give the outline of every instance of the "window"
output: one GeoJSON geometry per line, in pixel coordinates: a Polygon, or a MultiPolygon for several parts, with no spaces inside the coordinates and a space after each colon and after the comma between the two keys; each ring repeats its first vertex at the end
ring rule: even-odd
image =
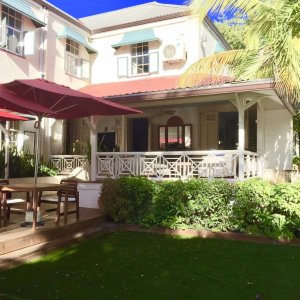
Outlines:
{"type": "Polygon", "coordinates": [[[90,75],[90,64],[88,60],[82,59],[80,57],[80,44],[68,38],[66,38],[66,52],[65,69],[66,73],[84,79],[89,79],[90,75]]]}
{"type": "Polygon", "coordinates": [[[166,126],[159,126],[159,150],[174,151],[187,150],[191,150],[191,125],[184,124],[182,118],[175,116],[169,119],[166,126]]]}
{"type": "Polygon", "coordinates": [[[142,43],[138,43],[131,46],[131,57],[127,56],[118,57],[117,59],[118,73],[118,77],[123,77],[134,76],[151,73],[157,73],[159,70],[159,56],[158,52],[149,52],[149,42],[144,42],[142,43]]]}
{"type": "Polygon", "coordinates": [[[131,53],[131,57],[132,75],[147,73],[149,72],[149,47],[148,42],[142,42],[144,43],[139,43],[132,46],[131,53]]]}
{"type": "Polygon", "coordinates": [[[23,55],[23,44],[22,21],[22,15],[18,12],[4,5],[2,5],[1,23],[0,42],[2,48],[20,55],[23,55]]]}

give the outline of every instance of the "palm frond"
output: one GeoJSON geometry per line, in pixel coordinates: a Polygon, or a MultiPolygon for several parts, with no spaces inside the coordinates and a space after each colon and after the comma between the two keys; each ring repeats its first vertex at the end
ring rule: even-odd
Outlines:
{"type": "Polygon", "coordinates": [[[208,76],[212,77],[212,83],[220,81],[220,76],[229,76],[243,80],[271,77],[275,78],[275,88],[279,94],[288,99],[294,103],[300,100],[300,2],[296,0],[193,0],[190,5],[191,10],[203,19],[209,11],[227,13],[237,9],[242,14],[247,15],[249,20],[246,32],[246,49],[240,50],[233,50],[220,53],[205,58],[195,63],[183,74],[181,82],[182,86],[192,86],[196,85],[208,76]]]}
{"type": "Polygon", "coordinates": [[[243,49],[233,50],[214,54],[206,58],[202,59],[195,63],[190,66],[184,73],[181,78],[180,83],[181,87],[195,86],[207,83],[208,80],[212,84],[220,83],[220,82],[224,81],[232,80],[236,77],[231,66],[234,64],[246,55],[243,49]]]}

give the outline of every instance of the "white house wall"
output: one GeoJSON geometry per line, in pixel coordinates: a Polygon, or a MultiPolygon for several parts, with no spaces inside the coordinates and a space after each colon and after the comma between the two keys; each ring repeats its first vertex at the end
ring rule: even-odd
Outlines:
{"type": "Polygon", "coordinates": [[[263,169],[284,170],[292,170],[292,165],[293,133],[292,118],[291,114],[287,110],[283,109],[281,110],[273,110],[264,112],[264,152],[262,156],[263,158],[263,169]]]}
{"type": "MultiPolygon", "coordinates": [[[[0,50],[0,83],[4,83],[9,82],[16,79],[33,78],[40,77],[39,71],[40,65],[39,66],[40,56],[39,46],[40,42],[40,34],[41,28],[36,28],[32,21],[28,18],[22,15],[22,31],[34,32],[34,46],[33,44],[34,51],[32,55],[27,55],[26,58],[5,50],[3,49],[0,50]]],[[[0,3],[0,13],[2,10],[2,6],[0,3]]],[[[36,6],[35,7],[35,11],[37,11],[36,6]]]]}
{"type": "MultiPolygon", "coordinates": [[[[89,81],[67,74],[65,70],[65,49],[66,39],[58,37],[63,30],[65,25],[73,28],[79,32],[83,35],[88,36],[87,33],[64,20],[60,17],[56,15],[49,11],[48,15],[47,26],[47,30],[45,36],[45,50],[46,54],[45,61],[45,70],[46,78],[51,81],[69,86],[75,89],[78,89],[89,84],[89,81]]],[[[84,46],[80,45],[80,58],[88,60],[92,60],[92,55],[89,55],[87,51],[84,46]]]]}
{"type": "Polygon", "coordinates": [[[155,52],[159,52],[159,71],[148,76],[176,75],[180,74],[190,65],[199,59],[215,52],[217,41],[215,36],[212,32],[208,30],[206,25],[200,24],[198,19],[194,17],[183,17],[154,23],[106,32],[93,35],[93,47],[100,50],[92,66],[92,84],[117,81],[122,80],[129,80],[135,78],[141,78],[141,76],[128,76],[128,78],[119,78],[117,72],[117,58],[126,56],[128,59],[128,66],[130,66],[130,46],[124,46],[116,50],[110,46],[117,43],[119,43],[125,33],[145,29],[152,28],[156,37],[160,39],[161,43],[157,41],[149,42],[149,53],[155,52]],[[185,45],[188,60],[174,63],[163,62],[163,49],[167,44],[174,43],[177,39],[182,39],[185,45]],[[202,40],[205,36],[205,41],[202,40]]]}

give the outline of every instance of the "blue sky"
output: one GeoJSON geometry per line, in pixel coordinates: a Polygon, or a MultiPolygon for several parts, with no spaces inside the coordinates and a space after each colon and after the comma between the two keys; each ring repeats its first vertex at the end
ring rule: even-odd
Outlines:
{"type": "MultiPolygon", "coordinates": [[[[123,8],[136,5],[154,1],[152,0],[47,0],[52,4],[71,15],[76,18],[84,17],[95,14],[123,8]]],[[[186,0],[157,0],[157,2],[161,3],[174,4],[181,5],[186,3],[186,0]]]]}

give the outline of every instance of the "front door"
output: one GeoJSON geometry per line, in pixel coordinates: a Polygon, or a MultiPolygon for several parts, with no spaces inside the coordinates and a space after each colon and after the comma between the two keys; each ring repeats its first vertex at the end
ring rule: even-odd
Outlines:
{"type": "Polygon", "coordinates": [[[209,113],[204,113],[200,115],[200,149],[203,150],[214,150],[218,149],[218,113],[216,112],[211,112],[209,113]]]}
{"type": "Polygon", "coordinates": [[[219,149],[222,150],[232,150],[237,149],[238,137],[238,112],[224,112],[219,114],[219,149]]]}
{"type": "Polygon", "coordinates": [[[200,150],[233,150],[237,148],[238,138],[238,112],[210,112],[208,113],[204,113],[200,115],[201,120],[200,123],[201,127],[200,132],[200,150]]]}
{"type": "Polygon", "coordinates": [[[139,118],[137,119],[132,119],[131,121],[132,125],[128,127],[131,131],[131,143],[128,143],[128,146],[132,146],[127,150],[131,151],[136,152],[143,152],[148,151],[148,119],[146,118],[139,118]]]}

